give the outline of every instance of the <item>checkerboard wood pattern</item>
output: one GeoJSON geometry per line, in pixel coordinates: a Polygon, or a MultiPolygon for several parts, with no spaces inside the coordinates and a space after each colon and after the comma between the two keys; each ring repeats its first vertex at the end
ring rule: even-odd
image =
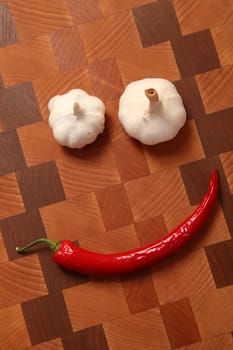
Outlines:
{"type": "Polygon", "coordinates": [[[0,350],[74,350],[120,350],[229,350],[233,348],[233,126],[233,0],[59,0],[0,0],[0,280],[0,350]],[[96,278],[64,271],[52,262],[47,248],[39,247],[22,256],[16,254],[15,247],[40,237],[49,237],[55,240],[68,239],[77,240],[82,247],[101,252],[113,252],[133,248],[157,239],[179,224],[196,206],[205,192],[212,168],[217,168],[220,176],[220,197],[209,220],[195,239],[178,254],[145,271],[117,278],[96,278]],[[128,83],[145,77],[162,77],[173,81],[183,98],[188,114],[187,122],[174,140],[156,146],[146,147],[126,135],[118,121],[117,114],[119,97],[128,83]],[[66,92],[72,88],[81,88],[104,100],[106,107],[106,129],[95,143],[80,150],[67,150],[55,143],[47,121],[48,115],[47,103],[52,96],[66,92]]]}

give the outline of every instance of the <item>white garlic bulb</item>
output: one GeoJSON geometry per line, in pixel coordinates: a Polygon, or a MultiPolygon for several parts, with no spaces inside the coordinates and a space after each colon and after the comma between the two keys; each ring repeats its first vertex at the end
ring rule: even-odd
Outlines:
{"type": "Polygon", "coordinates": [[[55,140],[60,144],[72,148],[81,148],[95,141],[98,135],[103,132],[105,120],[105,107],[103,102],[99,98],[92,96],[80,89],[74,89],[63,95],[56,96],[50,99],[48,106],[50,112],[49,119],[49,124],[52,129],[55,140]]]}
{"type": "Polygon", "coordinates": [[[126,132],[132,137],[147,145],[154,145],[174,138],[186,121],[186,112],[181,97],[177,91],[175,86],[170,81],[160,78],[148,78],[141,80],[132,82],[128,85],[120,98],[119,107],[119,119],[126,132]]]}

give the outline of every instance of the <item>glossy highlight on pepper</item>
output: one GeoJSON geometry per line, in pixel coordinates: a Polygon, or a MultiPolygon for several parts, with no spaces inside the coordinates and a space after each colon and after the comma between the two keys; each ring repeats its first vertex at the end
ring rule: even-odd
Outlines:
{"type": "Polygon", "coordinates": [[[218,175],[217,170],[214,170],[211,175],[207,191],[200,203],[191,215],[173,230],[162,238],[145,246],[134,249],[124,252],[109,254],[101,254],[84,249],[78,246],[68,239],[57,243],[45,238],[42,238],[30,243],[25,246],[20,248],[16,248],[17,252],[22,253],[27,249],[39,243],[48,243],[53,252],[52,258],[57,264],[66,269],[79,272],[84,274],[97,275],[116,275],[133,272],[139,270],[149,267],[155,263],[175,253],[187,243],[200,229],[208,217],[216,201],[218,194],[218,175]]]}

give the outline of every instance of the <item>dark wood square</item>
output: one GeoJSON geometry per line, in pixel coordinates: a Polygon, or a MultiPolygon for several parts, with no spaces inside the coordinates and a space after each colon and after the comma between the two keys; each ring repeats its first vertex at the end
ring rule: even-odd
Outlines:
{"type": "Polygon", "coordinates": [[[0,47],[3,47],[14,44],[18,42],[18,36],[16,30],[10,11],[9,5],[5,2],[0,4],[0,47]]]}
{"type": "Polygon", "coordinates": [[[31,82],[26,82],[21,84],[3,89],[2,94],[0,94],[0,103],[1,107],[0,112],[0,122],[4,130],[15,128],[36,122],[42,120],[42,118],[33,87],[31,82]]]}
{"type": "Polygon", "coordinates": [[[33,345],[64,335],[68,334],[72,332],[70,321],[67,312],[63,297],[61,293],[56,293],[46,296],[42,297],[22,303],[22,309],[29,334],[31,341],[33,345]]]}
{"type": "Polygon", "coordinates": [[[18,182],[24,202],[25,206],[27,210],[31,210],[37,208],[60,201],[65,200],[65,196],[63,188],[57,169],[55,162],[51,160],[51,162],[46,163],[35,166],[17,173],[17,178],[18,182]]]}
{"type": "MultiPolygon", "coordinates": [[[[0,222],[0,226],[5,245],[8,254],[9,260],[20,258],[20,255],[16,253],[15,247],[19,246],[24,245],[29,242],[42,237],[46,237],[46,234],[43,223],[40,216],[39,212],[35,210],[6,219],[0,222]]],[[[32,253],[36,250],[32,248],[28,254],[32,253]]]]}
{"type": "Polygon", "coordinates": [[[16,133],[16,131],[10,131],[8,132],[0,133],[0,175],[2,175],[13,172],[17,171],[26,167],[26,163],[24,157],[18,137],[16,133]]]}

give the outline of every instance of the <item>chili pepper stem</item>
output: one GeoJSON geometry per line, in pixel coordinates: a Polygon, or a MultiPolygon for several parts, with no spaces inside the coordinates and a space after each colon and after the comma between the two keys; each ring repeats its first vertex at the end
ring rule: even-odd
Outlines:
{"type": "Polygon", "coordinates": [[[29,248],[30,248],[38,244],[43,243],[47,243],[53,252],[54,252],[58,249],[59,243],[52,240],[50,240],[46,238],[41,238],[36,240],[32,242],[31,242],[24,246],[20,247],[16,247],[16,251],[19,253],[22,253],[29,248]]]}

